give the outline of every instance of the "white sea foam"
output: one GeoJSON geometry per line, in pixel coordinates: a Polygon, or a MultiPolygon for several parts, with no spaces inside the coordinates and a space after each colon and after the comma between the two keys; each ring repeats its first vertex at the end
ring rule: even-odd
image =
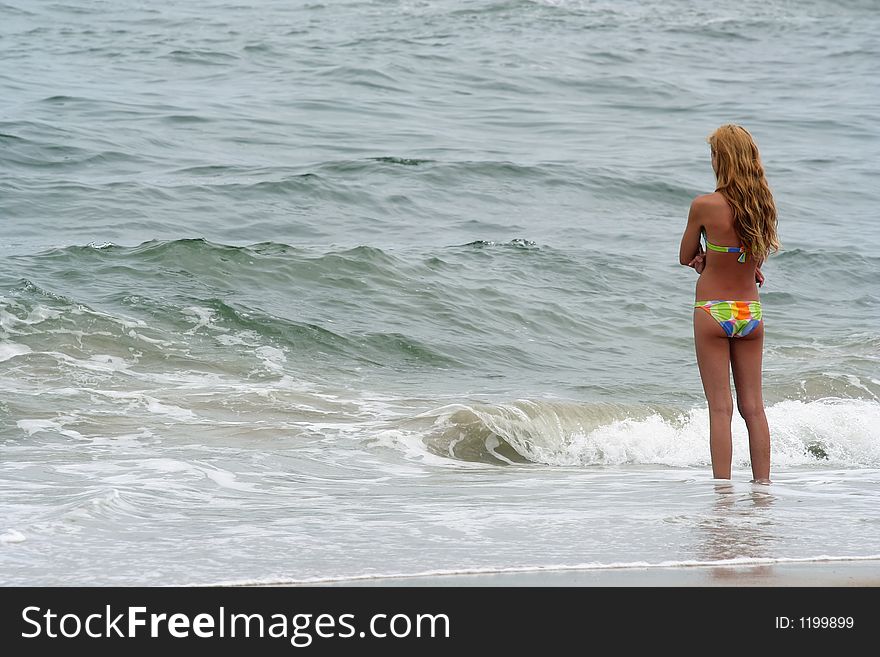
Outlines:
{"type": "Polygon", "coordinates": [[[89,392],[112,399],[129,401],[132,407],[143,407],[150,413],[161,415],[165,415],[177,420],[190,420],[197,417],[195,413],[189,409],[162,401],[154,397],[139,391],[96,390],[89,390],[89,392]]]}
{"type": "MultiPolygon", "coordinates": [[[[122,434],[105,433],[101,435],[92,435],[88,436],[89,441],[94,445],[119,446],[123,445],[130,446],[136,446],[140,444],[145,440],[155,438],[155,433],[144,427],[140,427],[138,433],[120,433],[122,434]]],[[[107,428],[101,427],[106,432],[107,428]]]]}
{"type": "Polygon", "coordinates": [[[31,353],[31,349],[26,345],[4,341],[0,343],[0,362],[6,361],[23,354],[31,353]]]}
{"type": "Polygon", "coordinates": [[[178,420],[187,420],[196,418],[196,414],[191,410],[177,406],[163,403],[156,399],[147,395],[143,395],[142,400],[145,404],[148,411],[155,414],[165,415],[178,420]]]}
{"type": "Polygon", "coordinates": [[[60,423],[53,420],[41,419],[23,419],[17,421],[16,426],[23,431],[29,436],[41,431],[55,431],[59,430],[63,427],[60,423]]]}
{"type": "Polygon", "coordinates": [[[247,492],[252,492],[258,489],[253,484],[249,484],[239,481],[236,475],[232,472],[214,467],[199,467],[198,469],[209,479],[222,488],[247,492]]]}
{"type": "MultiPolygon", "coordinates": [[[[436,451],[458,454],[457,444],[466,441],[482,443],[483,451],[502,461],[510,461],[498,451],[500,438],[528,461],[561,466],[656,464],[680,467],[703,466],[709,464],[707,408],[699,408],[675,415],[642,412],[614,419],[602,418],[599,422],[592,407],[520,400],[510,404],[478,405],[455,404],[423,414],[436,417],[434,426],[420,432],[399,431],[379,434],[385,444],[394,444],[408,455],[423,458],[428,452],[425,440],[436,451]],[[422,439],[414,442],[414,434],[422,439]]],[[[808,402],[784,400],[765,409],[771,430],[773,464],[789,466],[818,464],[852,468],[880,466],[880,402],[850,399],[824,399],[808,402]]],[[[734,416],[732,427],[735,466],[746,467],[749,461],[747,429],[741,418],[734,416]]]]}
{"type": "Polygon", "coordinates": [[[128,335],[133,338],[141,340],[150,344],[155,344],[164,347],[172,346],[173,343],[169,341],[152,338],[146,336],[141,333],[136,332],[133,328],[128,331],[128,335]]]}
{"type": "Polygon", "coordinates": [[[427,450],[420,434],[416,432],[393,429],[385,429],[372,432],[371,441],[374,445],[402,451],[408,459],[432,465],[446,466],[452,464],[462,467],[480,468],[485,466],[481,463],[474,463],[466,461],[451,461],[443,456],[435,454],[427,450]]]}
{"type": "Polygon", "coordinates": [[[112,372],[120,372],[128,370],[130,363],[124,359],[120,357],[107,354],[94,354],[86,359],[76,358],[62,352],[51,351],[47,352],[37,352],[47,354],[68,365],[77,368],[97,372],[111,373],[112,372]]]}
{"type": "Polygon", "coordinates": [[[210,326],[218,330],[225,331],[229,329],[213,326],[213,324],[216,313],[214,309],[197,306],[190,306],[183,309],[184,316],[190,321],[195,321],[195,324],[184,333],[189,334],[194,334],[201,328],[210,326]]]}
{"type": "Polygon", "coordinates": [[[260,337],[255,330],[244,330],[233,333],[216,335],[215,338],[219,343],[229,346],[239,345],[250,346],[258,346],[260,343],[260,337]]]}
{"type": "MultiPolygon", "coordinates": [[[[56,318],[60,316],[61,312],[47,306],[37,304],[29,310],[26,316],[22,318],[6,311],[4,307],[0,307],[0,329],[9,333],[20,334],[24,331],[19,330],[20,327],[39,324],[48,319],[56,318]]],[[[9,302],[4,298],[0,298],[0,303],[3,303],[5,307],[15,307],[21,308],[23,307],[14,301],[9,302]]]]}
{"type": "Polygon", "coordinates": [[[266,369],[275,372],[283,372],[283,365],[287,359],[283,351],[278,348],[270,346],[262,346],[255,349],[255,355],[261,359],[266,369]]]}
{"type": "Polygon", "coordinates": [[[0,535],[0,544],[7,544],[20,543],[26,541],[26,536],[22,533],[16,530],[12,529],[6,531],[0,535]]]}

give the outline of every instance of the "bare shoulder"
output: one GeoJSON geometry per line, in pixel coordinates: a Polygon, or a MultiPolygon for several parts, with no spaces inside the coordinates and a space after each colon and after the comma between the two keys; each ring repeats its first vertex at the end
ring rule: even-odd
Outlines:
{"type": "Polygon", "coordinates": [[[696,207],[709,209],[708,208],[722,207],[725,206],[727,202],[722,194],[718,192],[713,192],[706,194],[700,195],[694,198],[692,205],[696,207]]]}
{"type": "Polygon", "coordinates": [[[692,201],[692,210],[704,219],[725,217],[729,212],[729,207],[727,202],[723,195],[718,192],[706,194],[698,196],[692,201]]]}

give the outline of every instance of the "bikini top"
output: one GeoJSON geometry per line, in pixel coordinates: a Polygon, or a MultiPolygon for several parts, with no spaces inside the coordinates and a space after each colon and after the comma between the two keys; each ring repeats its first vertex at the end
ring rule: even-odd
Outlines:
{"type": "Polygon", "coordinates": [[[707,250],[712,250],[717,252],[740,253],[740,256],[736,259],[740,263],[744,263],[746,260],[746,251],[744,247],[732,247],[715,245],[709,242],[704,231],[702,235],[705,240],[707,250]]]}

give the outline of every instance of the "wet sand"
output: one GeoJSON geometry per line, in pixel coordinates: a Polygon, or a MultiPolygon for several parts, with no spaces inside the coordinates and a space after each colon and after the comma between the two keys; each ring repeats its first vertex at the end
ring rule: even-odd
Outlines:
{"type": "Polygon", "coordinates": [[[666,587],[748,586],[753,587],[880,587],[880,561],[864,560],[855,561],[814,562],[737,566],[617,568],[582,570],[439,575],[404,577],[384,577],[326,582],[310,582],[310,586],[507,586],[518,587],[527,586],[666,587]]]}

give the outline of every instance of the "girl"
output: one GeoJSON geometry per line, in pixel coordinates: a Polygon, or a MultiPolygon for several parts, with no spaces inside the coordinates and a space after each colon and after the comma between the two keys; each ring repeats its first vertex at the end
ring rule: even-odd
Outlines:
{"type": "Polygon", "coordinates": [[[716,180],[716,192],[696,197],[692,203],[680,247],[680,263],[695,269],[700,276],[697,282],[694,309],[694,333],[696,356],[709,410],[710,424],[710,451],[714,478],[730,479],[732,450],[731,423],[733,408],[730,385],[730,371],[732,367],[738,410],[748,429],[753,482],[770,483],[770,439],[762,395],[762,357],[764,330],[758,287],[764,281],[760,266],[769,253],[779,249],[776,206],[764,174],[758,149],[750,133],[740,125],[728,124],[720,127],[708,137],[716,180]],[[705,238],[706,250],[700,243],[705,238]]]}

